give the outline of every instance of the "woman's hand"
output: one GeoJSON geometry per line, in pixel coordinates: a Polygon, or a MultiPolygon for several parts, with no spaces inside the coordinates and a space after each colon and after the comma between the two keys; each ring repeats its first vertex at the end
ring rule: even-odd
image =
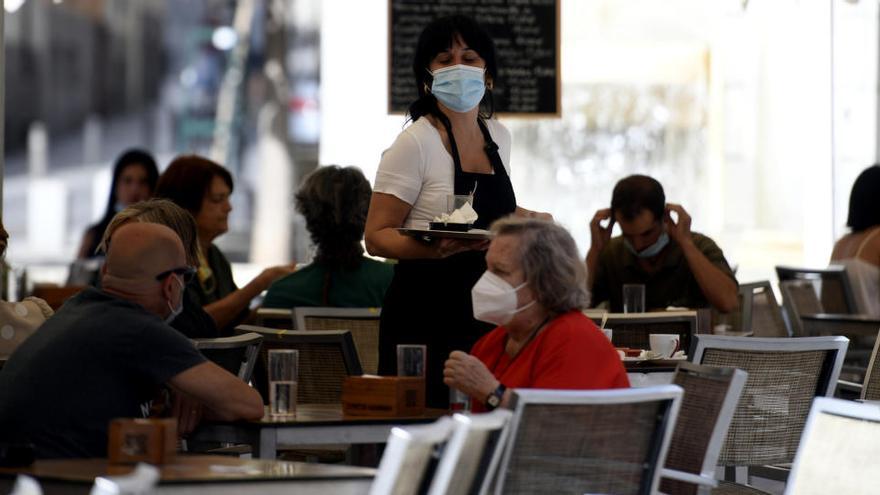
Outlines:
{"type": "Polygon", "coordinates": [[[275,281],[295,271],[296,267],[295,262],[287,265],[280,265],[264,269],[257,278],[260,283],[261,291],[266,289],[275,281]]]}
{"type": "Polygon", "coordinates": [[[491,241],[489,240],[469,240],[448,238],[438,239],[436,246],[436,250],[439,257],[444,258],[461,252],[474,250],[481,251],[487,250],[491,241]]]}
{"type": "Polygon", "coordinates": [[[498,386],[499,382],[479,359],[462,351],[453,351],[445,363],[444,374],[444,383],[450,387],[457,389],[480,401],[484,401],[498,386]]]}

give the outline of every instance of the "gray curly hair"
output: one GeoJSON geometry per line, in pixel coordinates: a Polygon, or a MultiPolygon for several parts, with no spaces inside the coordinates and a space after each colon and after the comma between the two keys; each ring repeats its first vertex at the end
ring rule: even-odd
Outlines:
{"type": "Polygon", "coordinates": [[[498,220],[492,224],[491,231],[497,236],[507,235],[519,237],[519,261],[524,273],[526,281],[540,304],[554,316],[573,310],[579,310],[588,306],[589,298],[586,285],[586,269],[584,263],[580,258],[575,241],[565,228],[553,222],[531,218],[523,218],[510,216],[498,220]]]}

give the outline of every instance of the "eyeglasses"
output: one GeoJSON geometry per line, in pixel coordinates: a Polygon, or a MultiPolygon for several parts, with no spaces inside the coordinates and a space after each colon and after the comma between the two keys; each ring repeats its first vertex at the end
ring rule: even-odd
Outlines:
{"type": "Polygon", "coordinates": [[[182,277],[185,286],[194,278],[197,271],[194,267],[185,266],[175,268],[162,272],[156,276],[156,280],[161,281],[172,274],[174,274],[182,277]]]}

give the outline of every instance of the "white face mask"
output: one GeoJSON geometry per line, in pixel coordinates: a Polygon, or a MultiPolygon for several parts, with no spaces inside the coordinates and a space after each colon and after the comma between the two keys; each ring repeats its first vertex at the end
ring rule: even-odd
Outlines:
{"type": "Polygon", "coordinates": [[[514,315],[526,309],[534,304],[534,300],[518,309],[516,292],[527,284],[525,282],[516,287],[512,286],[500,277],[487,270],[478,281],[472,289],[472,297],[473,311],[475,319],[501,326],[510,322],[514,315]]]}
{"type": "Polygon", "coordinates": [[[170,301],[165,301],[171,311],[171,312],[164,320],[166,324],[170,324],[182,313],[183,309],[183,304],[184,292],[185,288],[183,284],[180,280],[178,276],[172,275],[176,281],[180,284],[180,293],[179,302],[176,308],[172,306],[170,301]]]}

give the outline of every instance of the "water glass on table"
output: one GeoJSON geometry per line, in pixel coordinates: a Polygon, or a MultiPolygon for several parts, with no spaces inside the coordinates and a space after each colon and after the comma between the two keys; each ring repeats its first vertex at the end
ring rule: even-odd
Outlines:
{"type": "Polygon", "coordinates": [[[406,345],[402,344],[397,346],[397,375],[405,377],[420,377],[424,378],[426,366],[426,345],[406,345]]]}
{"type": "Polygon", "coordinates": [[[452,412],[463,413],[471,411],[471,398],[465,393],[457,389],[450,387],[449,404],[449,410],[452,412]]]}
{"type": "Polygon", "coordinates": [[[295,417],[298,379],[298,351],[290,349],[268,350],[269,395],[270,399],[270,416],[275,418],[295,417]]]}
{"type": "Polygon", "coordinates": [[[623,298],[623,305],[624,313],[641,313],[645,312],[645,284],[623,284],[622,292],[623,298]]]}

